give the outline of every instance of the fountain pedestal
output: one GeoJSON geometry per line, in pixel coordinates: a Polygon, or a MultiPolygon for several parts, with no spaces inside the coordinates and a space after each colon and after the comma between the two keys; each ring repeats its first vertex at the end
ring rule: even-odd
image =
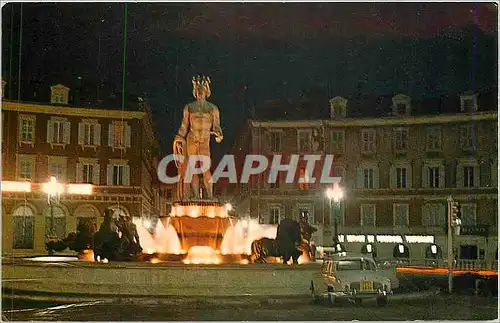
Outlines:
{"type": "Polygon", "coordinates": [[[182,250],[186,252],[193,246],[207,246],[219,251],[220,249],[224,234],[232,222],[223,204],[217,201],[197,200],[185,201],[174,202],[171,213],[168,218],[161,219],[164,221],[168,221],[175,229],[180,240],[182,250]]]}

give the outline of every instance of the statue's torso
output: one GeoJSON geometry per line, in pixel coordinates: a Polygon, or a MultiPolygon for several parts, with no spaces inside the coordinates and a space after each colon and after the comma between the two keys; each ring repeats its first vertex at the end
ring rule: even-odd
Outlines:
{"type": "Polygon", "coordinates": [[[190,127],[187,140],[209,140],[213,122],[213,115],[217,108],[215,105],[207,101],[201,102],[195,101],[188,104],[187,108],[189,112],[189,123],[190,127]]]}

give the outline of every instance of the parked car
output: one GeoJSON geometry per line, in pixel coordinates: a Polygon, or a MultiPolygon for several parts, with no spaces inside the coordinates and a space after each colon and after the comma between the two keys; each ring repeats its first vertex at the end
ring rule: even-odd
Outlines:
{"type": "Polygon", "coordinates": [[[347,299],[359,304],[364,299],[375,298],[379,306],[386,305],[388,298],[392,293],[393,289],[399,287],[399,282],[396,276],[395,268],[379,269],[373,258],[369,255],[349,254],[342,252],[325,256],[321,270],[313,275],[310,286],[312,297],[316,300],[327,297],[332,305],[339,299],[347,299]]]}

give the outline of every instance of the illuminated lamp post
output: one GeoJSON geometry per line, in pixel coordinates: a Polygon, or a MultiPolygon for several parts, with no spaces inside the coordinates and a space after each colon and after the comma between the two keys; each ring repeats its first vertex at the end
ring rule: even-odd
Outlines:
{"type": "Polygon", "coordinates": [[[338,235],[338,222],[340,215],[340,208],[341,204],[340,204],[344,197],[344,193],[338,183],[334,183],[333,188],[328,188],[326,191],[326,195],[330,202],[330,207],[334,222],[334,244],[336,247],[339,242],[338,235]]]}
{"type": "Polygon", "coordinates": [[[57,182],[56,176],[51,176],[49,182],[43,185],[43,190],[47,195],[48,199],[48,203],[50,207],[50,234],[49,239],[55,238],[54,221],[53,207],[54,203],[59,203],[60,195],[64,192],[64,188],[62,184],[57,182]]]}

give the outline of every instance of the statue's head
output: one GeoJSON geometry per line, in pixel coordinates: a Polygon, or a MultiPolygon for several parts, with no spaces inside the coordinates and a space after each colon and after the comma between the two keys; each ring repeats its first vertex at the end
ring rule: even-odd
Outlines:
{"type": "Polygon", "coordinates": [[[198,75],[198,76],[192,78],[193,90],[193,95],[195,99],[200,100],[204,100],[208,98],[211,94],[210,83],[210,78],[205,76],[198,75]]]}

